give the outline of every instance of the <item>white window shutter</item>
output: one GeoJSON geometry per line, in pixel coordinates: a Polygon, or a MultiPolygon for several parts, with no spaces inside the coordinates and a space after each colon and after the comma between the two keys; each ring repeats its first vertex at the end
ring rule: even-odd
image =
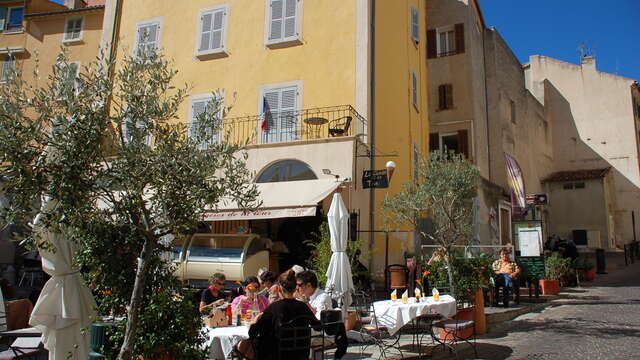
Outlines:
{"type": "Polygon", "coordinates": [[[201,27],[200,42],[199,51],[205,51],[210,50],[211,39],[212,31],[213,17],[213,13],[209,12],[202,15],[201,22],[201,27]]]}
{"type": "Polygon", "coordinates": [[[282,89],[281,106],[280,111],[295,111],[296,107],[297,88],[293,87],[294,88],[288,88],[282,89]]]}
{"type": "Polygon", "coordinates": [[[270,0],[269,36],[269,40],[276,40],[282,38],[283,29],[284,7],[283,0],[270,0]]]}
{"type": "Polygon", "coordinates": [[[412,72],[412,100],[413,104],[417,106],[418,102],[417,85],[417,77],[415,72],[412,72]]]}
{"type": "Polygon", "coordinates": [[[298,0],[285,0],[286,2],[284,21],[284,33],[283,38],[288,38],[295,37],[297,34],[296,24],[297,16],[297,4],[298,0]]]}
{"type": "Polygon", "coordinates": [[[419,14],[417,9],[412,7],[411,10],[411,27],[412,37],[415,42],[419,42],[419,14]]]}
{"type": "Polygon", "coordinates": [[[189,129],[189,136],[193,138],[196,137],[199,125],[199,121],[198,117],[202,114],[205,113],[208,100],[196,100],[198,101],[193,101],[192,106],[192,116],[191,123],[189,129]]]}
{"type": "Polygon", "coordinates": [[[287,88],[281,90],[280,124],[281,130],[280,137],[280,141],[291,141],[296,139],[296,128],[297,120],[295,115],[297,95],[297,87],[287,88]]]}
{"type": "Polygon", "coordinates": [[[213,14],[212,35],[212,44],[211,49],[221,49],[223,46],[223,35],[225,15],[225,11],[222,9],[217,11],[213,14]]]}

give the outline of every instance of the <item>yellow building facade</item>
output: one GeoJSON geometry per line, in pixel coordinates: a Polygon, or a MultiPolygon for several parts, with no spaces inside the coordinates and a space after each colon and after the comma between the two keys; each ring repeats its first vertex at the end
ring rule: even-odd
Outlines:
{"type": "Polygon", "coordinates": [[[247,228],[286,245],[291,262],[304,262],[304,254],[296,249],[325,216],[334,190],[342,183],[345,202],[352,215],[352,236],[368,239],[368,264],[378,279],[382,279],[384,264],[403,262],[403,252],[415,252],[414,236],[407,231],[390,234],[389,252],[385,257],[385,236],[375,231],[386,230],[378,208],[384,196],[399,191],[401,184],[412,179],[416,154],[428,149],[428,121],[426,101],[425,3],[417,0],[322,0],[193,0],[180,2],[167,0],[119,0],[106,2],[103,42],[118,41],[112,44],[117,61],[143,48],[159,49],[178,71],[176,84],[189,84],[192,93],[179,109],[180,121],[189,124],[217,89],[231,109],[222,122],[221,136],[248,141],[248,165],[256,174],[256,182],[269,191],[265,204],[273,198],[291,198],[290,204],[285,200],[255,216],[233,217],[234,209],[222,209],[208,218],[213,232],[232,232],[247,228]],[[383,169],[390,159],[397,164],[390,187],[385,189],[364,189],[362,179],[364,170],[383,169]],[[290,181],[300,180],[295,189],[300,193],[292,194],[290,181]],[[314,210],[301,210],[301,205],[313,205],[314,210]],[[306,195],[317,203],[307,204],[304,199],[306,195]],[[271,210],[271,217],[260,217],[271,210]]]}
{"type": "Polygon", "coordinates": [[[3,31],[0,35],[0,55],[2,59],[3,79],[14,70],[21,71],[25,80],[32,82],[34,86],[44,85],[53,67],[56,63],[58,54],[64,49],[67,53],[68,61],[74,64],[79,72],[83,65],[95,60],[99,53],[100,42],[102,37],[102,21],[104,17],[104,0],[97,0],[86,2],[79,0],[74,2],[69,0],[64,4],[60,4],[46,0],[25,0],[21,1],[6,1],[0,2],[0,24],[4,23],[3,31]],[[37,67],[39,74],[36,79],[33,74],[37,67]]]}

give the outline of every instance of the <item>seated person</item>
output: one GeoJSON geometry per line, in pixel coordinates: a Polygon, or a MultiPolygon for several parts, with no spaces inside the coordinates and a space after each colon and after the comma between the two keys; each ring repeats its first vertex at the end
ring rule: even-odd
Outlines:
{"type": "Polygon", "coordinates": [[[218,306],[222,305],[225,301],[225,297],[222,291],[223,290],[226,279],[225,275],[221,273],[214,273],[211,277],[209,282],[210,286],[202,292],[199,308],[200,313],[208,314],[218,306]]]}
{"type": "Polygon", "coordinates": [[[316,275],[312,271],[306,270],[296,275],[297,289],[300,299],[308,304],[310,309],[318,320],[320,318],[322,310],[327,310],[332,309],[332,304],[330,296],[321,289],[317,289],[318,283],[316,275]]]}
{"type": "Polygon", "coordinates": [[[497,290],[500,287],[504,287],[503,291],[503,295],[505,306],[508,306],[508,300],[509,290],[514,287],[513,281],[518,277],[521,272],[521,270],[518,265],[509,259],[509,249],[503,248],[500,252],[500,259],[493,262],[492,267],[494,271],[497,275],[495,279],[495,285],[497,290]]]}
{"type": "Polygon", "coordinates": [[[248,310],[252,310],[254,312],[262,312],[268,307],[269,303],[266,297],[257,294],[259,287],[258,283],[250,282],[251,276],[249,279],[244,281],[242,284],[244,291],[244,295],[239,296],[234,299],[231,305],[233,310],[236,314],[247,315],[248,310]]]}
{"type": "Polygon", "coordinates": [[[259,278],[261,286],[261,291],[257,294],[267,297],[270,303],[274,302],[282,298],[279,286],[275,284],[276,280],[276,276],[273,272],[269,271],[265,271],[260,274],[259,278]]]}
{"type": "MultiPolygon", "coordinates": [[[[282,324],[288,324],[295,319],[299,319],[293,326],[306,326],[310,325],[315,327],[320,328],[320,321],[316,319],[308,306],[294,298],[294,294],[296,291],[296,279],[295,274],[291,269],[280,275],[278,283],[282,291],[282,300],[273,303],[268,306],[263,313],[249,329],[249,337],[257,344],[257,359],[274,359],[278,357],[278,345],[277,336],[278,330],[282,324]]],[[[287,354],[287,358],[294,359],[308,359],[308,352],[303,350],[298,354],[287,354]]]]}

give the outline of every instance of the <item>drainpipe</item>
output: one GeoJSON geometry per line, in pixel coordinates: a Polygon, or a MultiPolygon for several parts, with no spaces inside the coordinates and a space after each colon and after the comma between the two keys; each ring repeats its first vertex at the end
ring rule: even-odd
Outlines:
{"type": "Polygon", "coordinates": [[[485,101],[486,130],[487,146],[488,178],[489,182],[492,182],[491,173],[491,161],[490,138],[489,116],[488,103],[488,96],[487,75],[486,56],[486,52],[485,39],[486,29],[483,29],[482,34],[482,43],[483,61],[484,75],[485,101]]]}
{"type": "MultiPolygon", "coordinates": [[[[371,103],[369,120],[370,136],[370,168],[375,170],[375,142],[376,138],[375,123],[376,105],[375,78],[376,72],[375,51],[376,49],[375,44],[376,40],[375,33],[376,9],[376,0],[371,0],[370,25],[370,59],[371,63],[370,84],[371,103]]],[[[369,211],[370,217],[370,230],[375,230],[375,216],[374,212],[375,206],[375,189],[371,188],[370,191],[370,207],[369,211]]],[[[373,246],[373,241],[375,238],[375,233],[371,232],[370,243],[370,247],[373,246]]],[[[370,257],[369,269],[372,269],[372,265],[373,257],[370,257]]]]}
{"type": "Polygon", "coordinates": [[[112,35],[110,47],[109,58],[110,62],[114,60],[116,52],[118,36],[119,34],[120,20],[122,8],[122,4],[123,0],[113,0],[116,2],[113,22],[112,27],[112,35]]]}

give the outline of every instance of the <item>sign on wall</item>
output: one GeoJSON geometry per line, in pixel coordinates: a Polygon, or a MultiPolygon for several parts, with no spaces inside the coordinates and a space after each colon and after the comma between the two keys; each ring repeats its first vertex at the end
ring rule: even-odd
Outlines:
{"type": "Polygon", "coordinates": [[[388,188],[389,184],[387,174],[387,170],[364,170],[362,179],[363,189],[372,188],[388,188]]]}

